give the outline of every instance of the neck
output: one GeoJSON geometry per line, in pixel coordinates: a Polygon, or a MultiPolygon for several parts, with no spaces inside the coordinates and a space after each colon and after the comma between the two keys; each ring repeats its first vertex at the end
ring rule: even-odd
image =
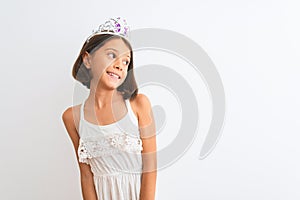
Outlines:
{"type": "Polygon", "coordinates": [[[97,89],[91,86],[90,91],[90,93],[87,100],[95,106],[95,109],[100,109],[108,106],[111,107],[112,105],[113,104],[121,100],[123,100],[123,97],[119,91],[116,90],[118,89],[106,89],[98,87],[97,89]]]}

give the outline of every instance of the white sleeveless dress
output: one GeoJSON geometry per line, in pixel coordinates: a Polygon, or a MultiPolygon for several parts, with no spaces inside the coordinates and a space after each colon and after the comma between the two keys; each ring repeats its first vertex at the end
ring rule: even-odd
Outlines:
{"type": "Polygon", "coordinates": [[[114,123],[106,125],[96,125],[85,120],[84,113],[84,108],[85,100],[81,105],[79,128],[79,137],[80,135],[78,151],[79,162],[89,164],[93,173],[95,189],[97,194],[98,200],[139,200],[141,182],[142,164],[142,157],[141,153],[142,149],[142,141],[140,138],[137,119],[131,108],[129,99],[125,100],[127,111],[126,116],[114,123]]]}

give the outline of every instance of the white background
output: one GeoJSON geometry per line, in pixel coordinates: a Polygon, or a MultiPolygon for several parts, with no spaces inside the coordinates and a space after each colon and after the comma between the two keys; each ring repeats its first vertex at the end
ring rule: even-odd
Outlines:
{"type": "MultiPolygon", "coordinates": [[[[299,119],[300,108],[299,81],[299,57],[300,45],[299,10],[300,6],[297,1],[261,0],[246,1],[236,0],[223,1],[219,0],[205,1],[122,1],[39,1],[35,0],[21,1],[2,1],[0,6],[1,40],[1,142],[0,199],[53,200],[81,199],[79,173],[72,144],[64,128],[60,115],[67,107],[77,104],[73,99],[76,82],[71,75],[72,66],[86,37],[101,23],[110,16],[121,16],[126,18],[132,29],[145,28],[165,28],[184,34],[199,44],[207,53],[213,61],[222,79],[226,96],[226,118],[221,138],[212,153],[202,161],[198,159],[204,136],[202,131],[186,154],[174,164],[158,173],[156,199],[223,200],[251,200],[255,199],[270,200],[293,200],[300,199],[300,165],[299,156],[300,152],[299,119]]],[[[200,120],[201,131],[209,127],[209,97],[204,88],[201,94],[197,94],[198,98],[203,97],[199,106],[201,115],[200,120]]],[[[174,135],[160,135],[158,139],[159,148],[163,148],[174,135]]],[[[156,97],[149,95],[154,105],[159,103],[156,97]]],[[[200,80],[198,85],[205,85],[200,80]]],[[[172,123],[172,118],[167,119],[172,123]]]]}

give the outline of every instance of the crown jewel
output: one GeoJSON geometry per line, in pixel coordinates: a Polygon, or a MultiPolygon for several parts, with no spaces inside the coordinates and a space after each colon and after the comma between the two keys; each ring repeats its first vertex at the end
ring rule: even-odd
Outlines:
{"type": "Polygon", "coordinates": [[[92,31],[94,32],[87,38],[87,42],[89,42],[89,39],[95,35],[104,34],[109,34],[118,35],[123,37],[126,39],[128,39],[129,27],[127,24],[126,20],[121,18],[122,17],[119,17],[115,18],[111,18],[104,23],[99,25],[98,29],[92,31]]]}

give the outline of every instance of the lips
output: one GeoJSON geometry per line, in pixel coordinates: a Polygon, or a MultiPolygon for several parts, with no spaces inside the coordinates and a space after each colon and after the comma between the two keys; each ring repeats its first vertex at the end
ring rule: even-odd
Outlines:
{"type": "Polygon", "coordinates": [[[116,77],[114,78],[120,79],[121,78],[119,74],[118,76],[118,74],[113,72],[107,71],[106,73],[112,77],[116,77]]]}

